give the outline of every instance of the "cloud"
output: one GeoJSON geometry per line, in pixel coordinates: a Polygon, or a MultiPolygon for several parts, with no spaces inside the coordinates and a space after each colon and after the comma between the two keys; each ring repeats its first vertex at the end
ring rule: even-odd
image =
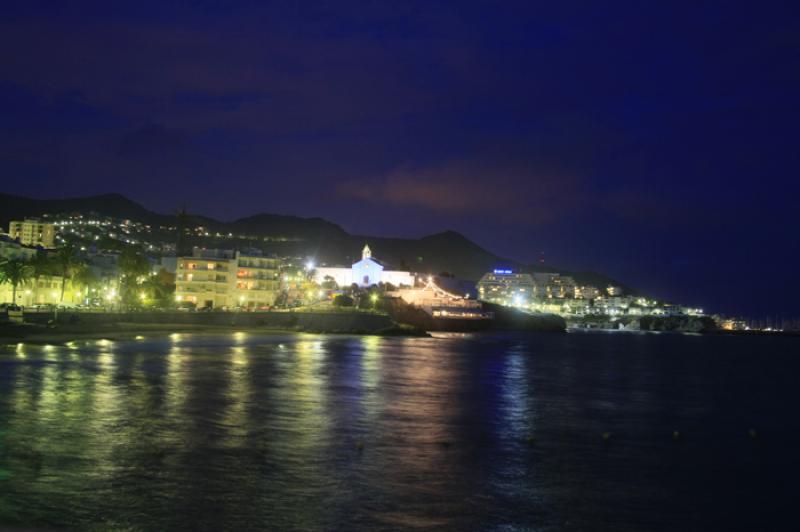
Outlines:
{"type": "Polygon", "coordinates": [[[471,161],[451,163],[432,167],[413,169],[398,169],[379,179],[372,178],[343,181],[337,188],[337,192],[341,197],[372,203],[400,207],[409,207],[442,214],[481,215],[487,214],[511,221],[518,221],[535,224],[547,223],[566,215],[586,200],[578,191],[579,180],[575,176],[531,167],[471,161]]]}

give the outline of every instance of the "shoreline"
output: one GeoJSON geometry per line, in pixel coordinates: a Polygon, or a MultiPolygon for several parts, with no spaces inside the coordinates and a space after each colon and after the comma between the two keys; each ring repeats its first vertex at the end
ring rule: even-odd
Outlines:
{"type": "Polygon", "coordinates": [[[152,324],[132,322],[119,322],[112,324],[95,324],[91,326],[66,324],[53,327],[45,327],[33,325],[0,325],[0,343],[5,344],[23,343],[38,344],[64,344],[77,340],[95,340],[128,341],[145,334],[156,336],[167,336],[171,334],[220,334],[241,332],[251,334],[332,334],[413,337],[431,337],[427,332],[401,326],[393,327],[371,331],[363,330],[318,330],[299,328],[262,327],[243,325],[219,325],[168,323],[152,324]]]}
{"type": "Polygon", "coordinates": [[[749,330],[727,330],[721,329],[709,331],[673,330],[624,329],[604,328],[590,328],[572,327],[567,329],[567,333],[621,333],[676,334],[683,335],[688,334],[702,336],[761,336],[784,337],[800,337],[800,331],[771,331],[749,330]]]}

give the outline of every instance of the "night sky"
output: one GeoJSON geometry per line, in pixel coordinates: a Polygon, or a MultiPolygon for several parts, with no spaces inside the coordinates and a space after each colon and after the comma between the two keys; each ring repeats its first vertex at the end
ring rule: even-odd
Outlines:
{"type": "Polygon", "coordinates": [[[260,212],[326,217],[354,233],[415,237],[455,229],[497,254],[532,262],[544,255],[546,263],[570,269],[602,271],[651,294],[730,314],[800,316],[798,186],[800,101],[800,19],[792,2],[450,2],[385,2],[136,2],[125,8],[120,2],[3,2],[0,18],[0,191],[43,198],[119,192],[161,213],[185,204],[190,211],[228,220],[260,212]]]}

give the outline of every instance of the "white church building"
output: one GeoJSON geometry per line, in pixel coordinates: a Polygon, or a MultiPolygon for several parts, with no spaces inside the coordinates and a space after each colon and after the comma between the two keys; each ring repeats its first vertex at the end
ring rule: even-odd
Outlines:
{"type": "Polygon", "coordinates": [[[380,262],[372,257],[372,252],[367,244],[362,251],[362,259],[354,264],[349,268],[343,267],[318,267],[315,271],[315,282],[320,283],[324,282],[326,277],[332,277],[339,287],[346,287],[356,284],[362,287],[366,287],[382,283],[389,283],[397,287],[404,286],[414,287],[415,279],[411,272],[386,270],[380,262]]]}

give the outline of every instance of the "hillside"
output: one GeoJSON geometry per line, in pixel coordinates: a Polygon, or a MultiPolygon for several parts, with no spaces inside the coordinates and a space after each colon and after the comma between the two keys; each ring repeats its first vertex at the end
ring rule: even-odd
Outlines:
{"type": "Polygon", "coordinates": [[[111,216],[126,219],[133,219],[150,224],[166,223],[170,217],[157,214],[130,200],[119,194],[113,193],[81,198],[53,199],[42,200],[0,193],[0,223],[6,229],[9,221],[28,216],[39,216],[46,213],[88,212],[92,211],[107,216],[111,216]]]}
{"type": "MultiPolygon", "coordinates": [[[[336,224],[323,219],[270,214],[259,214],[228,222],[220,221],[194,214],[188,217],[189,225],[201,225],[215,232],[266,237],[279,240],[256,244],[267,252],[290,256],[313,256],[318,263],[337,264],[348,264],[358,259],[365,242],[370,245],[378,257],[393,268],[408,268],[413,271],[435,273],[448,272],[462,279],[478,280],[483,273],[499,266],[509,267],[522,271],[556,271],[552,268],[539,265],[527,265],[495,255],[455,231],[447,231],[415,239],[408,239],[352,235],[336,224]]],[[[80,198],[54,199],[34,199],[0,193],[0,224],[6,229],[11,220],[48,214],[80,213],[85,214],[92,212],[105,216],[136,221],[155,226],[177,226],[177,217],[173,214],[158,214],[119,194],[114,193],[80,198]]],[[[595,284],[599,286],[618,283],[599,272],[573,273],[578,282],[595,284]]],[[[241,243],[224,239],[193,241],[198,245],[235,247],[241,243]]]]}

